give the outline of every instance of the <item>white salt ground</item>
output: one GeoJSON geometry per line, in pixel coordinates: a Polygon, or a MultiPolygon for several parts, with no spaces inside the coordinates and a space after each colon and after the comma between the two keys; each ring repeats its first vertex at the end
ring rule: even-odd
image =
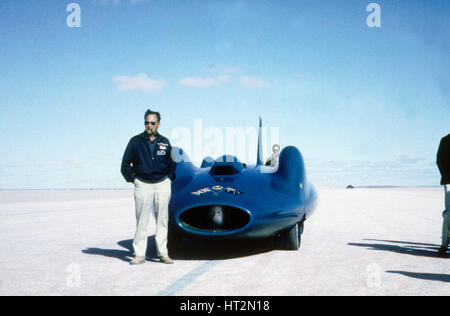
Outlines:
{"type": "MultiPolygon", "coordinates": [[[[312,218],[306,222],[301,249],[297,251],[283,251],[265,241],[233,243],[214,243],[185,240],[182,247],[171,256],[176,260],[174,265],[165,265],[151,260],[140,266],[129,266],[131,245],[135,227],[133,190],[108,190],[0,191],[0,295],[450,295],[450,260],[436,256],[441,240],[442,211],[444,207],[443,189],[439,187],[428,188],[357,188],[352,190],[319,188],[319,206],[312,218]]],[[[149,257],[154,256],[154,222],[149,228],[149,257]]]]}

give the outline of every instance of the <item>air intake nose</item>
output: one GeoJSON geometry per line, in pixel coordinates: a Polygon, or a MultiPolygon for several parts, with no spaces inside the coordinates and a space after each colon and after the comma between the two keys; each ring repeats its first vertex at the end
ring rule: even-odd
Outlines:
{"type": "Polygon", "coordinates": [[[215,176],[230,175],[236,175],[240,173],[241,173],[244,168],[242,164],[238,159],[237,157],[229,155],[223,155],[214,161],[213,165],[211,167],[210,174],[215,176]]]}
{"type": "Polygon", "coordinates": [[[201,232],[216,233],[232,232],[243,228],[250,223],[251,219],[250,213],[241,209],[224,205],[206,205],[187,210],[180,214],[179,221],[180,225],[188,229],[201,232]]]}

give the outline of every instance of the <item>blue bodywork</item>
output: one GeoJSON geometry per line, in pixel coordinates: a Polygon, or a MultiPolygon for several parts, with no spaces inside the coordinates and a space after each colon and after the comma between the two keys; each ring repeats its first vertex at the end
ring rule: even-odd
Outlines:
{"type": "Polygon", "coordinates": [[[234,156],[222,156],[214,160],[209,157],[205,158],[200,168],[194,166],[182,149],[174,146],[173,151],[177,157],[176,178],[172,183],[172,196],[169,208],[169,234],[197,238],[220,239],[261,238],[274,236],[287,230],[309,218],[316,208],[318,196],[314,186],[307,181],[303,158],[299,150],[293,146],[285,147],[280,153],[277,165],[273,167],[263,166],[261,156],[261,137],[258,146],[258,159],[256,165],[250,166],[243,164],[234,156]],[[222,214],[217,214],[217,206],[219,206],[222,214]],[[215,215],[219,220],[215,221],[215,215]]]}

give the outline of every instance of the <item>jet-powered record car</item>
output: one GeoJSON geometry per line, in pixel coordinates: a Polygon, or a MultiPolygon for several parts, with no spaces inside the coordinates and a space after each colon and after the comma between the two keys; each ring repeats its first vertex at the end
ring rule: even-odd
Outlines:
{"type": "Polygon", "coordinates": [[[260,118],[259,131],[257,165],[247,166],[233,156],[225,155],[215,160],[209,157],[204,159],[200,168],[195,167],[181,148],[173,147],[173,154],[177,161],[176,178],[172,184],[172,196],[169,206],[169,247],[178,247],[183,237],[210,239],[235,239],[279,237],[284,247],[289,250],[299,250],[305,220],[311,216],[317,206],[318,196],[315,188],[307,179],[302,155],[296,147],[292,146],[285,147],[280,154],[276,168],[263,166],[262,153],[262,124],[260,118]]]}

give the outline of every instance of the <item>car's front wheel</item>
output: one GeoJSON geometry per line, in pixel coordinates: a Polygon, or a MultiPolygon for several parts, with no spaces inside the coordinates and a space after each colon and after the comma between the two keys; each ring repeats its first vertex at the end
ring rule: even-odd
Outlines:
{"type": "Polygon", "coordinates": [[[293,226],[293,227],[285,232],[281,235],[281,238],[284,244],[284,248],[288,250],[297,250],[300,248],[301,244],[301,239],[303,231],[304,225],[304,221],[301,221],[293,226]]]}

